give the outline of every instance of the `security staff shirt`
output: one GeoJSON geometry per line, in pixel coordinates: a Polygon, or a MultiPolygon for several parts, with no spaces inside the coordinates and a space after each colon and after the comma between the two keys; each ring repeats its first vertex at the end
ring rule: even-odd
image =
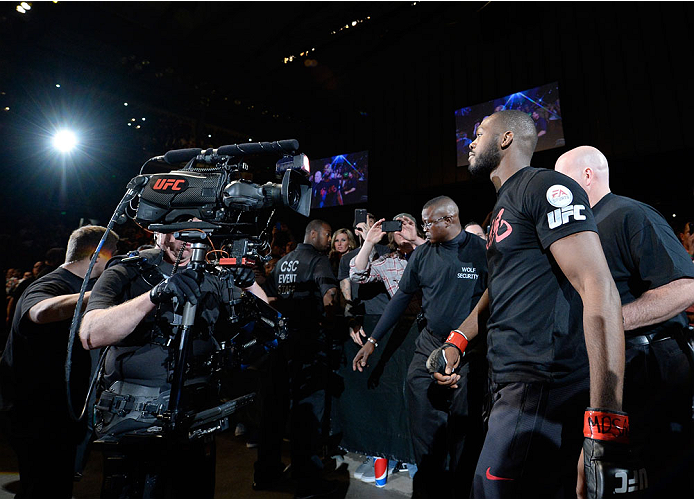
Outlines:
{"type": "Polygon", "coordinates": [[[399,284],[399,291],[412,295],[421,289],[422,295],[422,308],[427,321],[427,329],[437,338],[445,340],[451,330],[459,326],[475,306],[486,289],[487,281],[487,263],[485,255],[484,240],[465,231],[461,231],[454,239],[440,243],[428,243],[418,246],[412,254],[399,284]]]}
{"type": "MultiPolygon", "coordinates": [[[[22,413],[44,414],[48,411],[53,417],[67,420],[65,368],[67,344],[72,318],[38,325],[29,319],[29,309],[47,299],[78,293],[84,279],[61,267],[33,282],[19,299],[11,330],[1,361],[2,394],[0,398],[4,409],[14,408],[22,413]]],[[[71,388],[74,406],[83,404],[90,372],[90,356],[76,341],[72,356],[71,388]]],[[[91,289],[97,279],[93,279],[88,282],[87,290],[91,289]]]]}
{"type": "MultiPolygon", "coordinates": [[[[323,297],[328,290],[339,287],[337,281],[332,271],[328,257],[318,251],[311,244],[301,243],[296,249],[280,259],[275,266],[271,274],[269,290],[269,296],[276,296],[279,300],[273,304],[286,318],[290,329],[296,331],[302,331],[302,336],[306,339],[315,339],[321,332],[321,325],[324,315],[323,297]]],[[[295,334],[294,339],[300,339],[295,334]]]]}

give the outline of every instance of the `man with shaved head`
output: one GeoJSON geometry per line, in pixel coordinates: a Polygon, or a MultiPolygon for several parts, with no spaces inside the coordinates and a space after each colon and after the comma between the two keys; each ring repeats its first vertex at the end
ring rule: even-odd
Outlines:
{"type": "Polygon", "coordinates": [[[684,346],[683,333],[688,321],[684,310],[694,302],[694,264],[661,214],[648,205],[629,198],[613,194],[610,189],[608,161],[595,147],[581,146],[561,155],[554,169],[571,177],[586,191],[597,223],[604,252],[621,298],[626,342],[624,409],[631,415],[632,446],[645,462],[648,474],[649,488],[660,497],[691,497],[694,493],[691,477],[684,470],[691,469],[692,463],[683,462],[683,458],[691,452],[692,374],[686,353],[680,346],[684,346]]]}
{"type": "Polygon", "coordinates": [[[413,489],[414,497],[443,497],[468,498],[473,469],[481,446],[483,430],[482,413],[482,402],[486,384],[486,368],[483,351],[470,352],[458,374],[456,390],[438,386],[431,377],[426,364],[431,353],[442,346],[451,330],[469,314],[484,292],[487,281],[487,266],[483,239],[462,230],[458,207],[450,197],[440,196],[427,202],[422,209],[422,220],[427,242],[420,245],[410,254],[396,293],[392,297],[375,328],[353,361],[353,369],[363,371],[367,366],[367,360],[374,351],[383,335],[396,324],[415,293],[422,292],[422,308],[427,324],[416,339],[414,355],[408,370],[406,388],[412,443],[418,470],[414,478],[413,489]]]}
{"type": "MultiPolygon", "coordinates": [[[[578,463],[581,450],[583,411],[590,404],[585,421],[612,421],[621,427],[623,418],[621,411],[624,358],[624,339],[619,297],[607,265],[585,192],[574,181],[554,171],[529,167],[538,137],[532,118],[519,110],[498,111],[483,120],[470,147],[470,173],[489,177],[498,192],[487,242],[489,288],[468,318],[450,335],[442,352],[446,360],[445,372],[432,374],[440,385],[455,386],[458,375],[453,371],[466,347],[486,318],[492,397],[487,433],[475,473],[472,498],[512,498],[525,497],[562,498],[576,496],[578,463]]],[[[592,423],[585,434],[586,470],[591,478],[597,433],[592,423]]]]}
{"type": "Polygon", "coordinates": [[[325,410],[326,389],[330,371],[328,358],[331,326],[337,306],[338,283],[332,271],[326,252],[330,246],[332,230],[330,224],[315,218],[306,225],[303,242],[277,262],[268,281],[268,296],[277,298],[272,304],[285,317],[289,334],[288,340],[271,353],[261,384],[261,433],[257,460],[255,467],[253,489],[258,490],[275,487],[281,480],[285,466],[282,462],[282,437],[287,421],[291,442],[291,457],[292,475],[298,481],[294,499],[318,497],[335,493],[336,483],[322,478],[323,466],[319,455],[323,437],[321,424],[325,410]]]}

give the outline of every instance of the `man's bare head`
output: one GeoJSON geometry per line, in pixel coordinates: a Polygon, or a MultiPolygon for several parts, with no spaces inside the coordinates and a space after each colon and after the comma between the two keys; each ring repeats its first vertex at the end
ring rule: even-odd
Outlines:
{"type": "Polygon", "coordinates": [[[578,183],[588,194],[591,206],[593,206],[605,195],[610,192],[609,183],[609,167],[606,157],[596,148],[589,146],[580,146],[569,151],[560,156],[555,165],[555,170],[570,177],[578,183]]]}
{"type": "Polygon", "coordinates": [[[422,217],[423,227],[427,238],[430,242],[437,243],[450,240],[456,237],[462,230],[459,218],[459,210],[457,204],[450,198],[446,196],[440,196],[430,200],[423,206],[422,213],[422,217]]]}

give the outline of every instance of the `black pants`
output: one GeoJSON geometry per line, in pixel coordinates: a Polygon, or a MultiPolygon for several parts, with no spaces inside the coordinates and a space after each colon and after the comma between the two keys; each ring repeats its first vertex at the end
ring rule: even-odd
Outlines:
{"type": "Polygon", "coordinates": [[[64,420],[62,422],[49,413],[35,414],[19,414],[15,411],[10,412],[10,442],[18,458],[21,491],[16,498],[23,499],[43,498],[70,499],[72,495],[75,457],[78,443],[84,431],[84,426],[64,420]]]}
{"type": "Polygon", "coordinates": [[[101,494],[101,499],[186,499],[190,498],[209,499],[214,498],[216,455],[216,448],[213,435],[190,441],[180,441],[167,438],[124,436],[118,442],[102,444],[101,448],[104,459],[104,477],[101,494]]]}
{"type": "Polygon", "coordinates": [[[492,405],[487,433],[475,472],[472,495],[473,499],[530,498],[549,498],[554,499],[575,498],[577,467],[583,440],[582,430],[584,410],[589,402],[589,383],[586,379],[576,383],[557,387],[543,383],[510,383],[503,385],[493,386],[492,405]]]}
{"type": "Polygon", "coordinates": [[[322,432],[325,409],[326,386],[330,372],[325,353],[319,348],[309,346],[305,348],[283,345],[270,354],[269,363],[261,381],[261,432],[254,478],[256,482],[272,481],[282,470],[281,454],[282,438],[287,421],[289,421],[292,473],[301,486],[315,482],[323,473],[323,466],[320,454],[323,437],[322,432]]]}
{"type": "Polygon", "coordinates": [[[646,465],[649,487],[646,492],[647,497],[694,497],[694,488],[692,484],[692,471],[694,464],[694,449],[692,445],[692,372],[687,358],[675,340],[670,338],[639,346],[627,347],[625,374],[624,409],[630,416],[630,439],[633,449],[646,465]]]}
{"type": "Polygon", "coordinates": [[[416,349],[407,374],[407,391],[413,447],[418,468],[413,486],[415,495],[426,497],[468,497],[474,468],[483,439],[482,407],[487,375],[484,363],[477,359],[467,357],[459,372],[461,378],[456,389],[440,386],[434,382],[426,367],[426,361],[432,351],[442,345],[443,341],[434,337],[425,329],[416,340],[416,349]]]}

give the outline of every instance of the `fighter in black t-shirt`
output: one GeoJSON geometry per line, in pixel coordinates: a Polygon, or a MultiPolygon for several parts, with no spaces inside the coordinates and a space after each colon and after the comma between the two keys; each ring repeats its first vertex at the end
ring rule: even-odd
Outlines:
{"type": "Polygon", "coordinates": [[[487,281],[487,265],[483,240],[464,231],[460,223],[458,208],[451,198],[441,196],[428,201],[421,212],[428,243],[419,246],[412,252],[397,289],[368,340],[353,360],[353,369],[361,371],[366,367],[367,360],[386,331],[394,325],[416,293],[422,292],[422,308],[427,324],[416,340],[414,355],[408,370],[406,386],[413,448],[418,469],[413,486],[417,492],[421,488],[427,497],[468,497],[473,467],[480,450],[482,432],[482,402],[486,381],[486,367],[481,354],[467,356],[468,362],[460,370],[457,390],[453,391],[435,385],[425,365],[432,352],[443,344],[450,330],[462,321],[470,312],[484,292],[487,281]]]}
{"type": "MultiPolygon", "coordinates": [[[[576,463],[581,452],[581,412],[589,401],[586,374],[590,368],[590,406],[604,410],[598,417],[616,421],[620,416],[624,362],[624,343],[618,295],[608,269],[585,193],[571,180],[555,172],[528,167],[538,139],[532,118],[521,111],[502,111],[487,117],[477,129],[475,140],[470,146],[470,173],[488,176],[499,193],[488,241],[489,289],[471,315],[461,325],[449,340],[464,350],[463,338],[477,335],[478,321],[489,312],[487,341],[493,392],[487,435],[475,473],[472,497],[576,497],[576,463]]],[[[457,348],[443,350],[447,361],[446,374],[433,374],[441,385],[454,385],[458,379],[451,369],[460,360],[457,348]]],[[[586,438],[588,483],[594,479],[592,461],[597,439],[586,438]]]]}
{"type": "MultiPolygon", "coordinates": [[[[67,390],[65,370],[69,331],[81,287],[92,257],[106,229],[98,226],[83,226],[72,233],[67,245],[66,261],[63,265],[32,283],[19,299],[11,330],[0,365],[1,394],[2,410],[9,410],[11,443],[18,456],[21,490],[17,497],[70,499],[72,491],[77,446],[86,435],[87,427],[84,420],[78,424],[70,417],[67,404],[67,390]]],[[[84,404],[90,373],[90,357],[81,347],[72,351],[70,384],[74,414],[79,414],[84,404]]],[[[84,306],[89,302],[92,287],[116,248],[118,237],[111,233],[102,247],[92,272],[83,301],[84,306]]]]}
{"type": "Polygon", "coordinates": [[[604,252],[621,298],[626,338],[626,357],[624,407],[631,417],[632,443],[646,464],[649,489],[660,497],[692,497],[694,493],[691,474],[683,471],[691,468],[692,373],[682,339],[687,320],[684,310],[694,302],[694,264],[666,221],[655,209],[643,203],[611,193],[609,185],[609,169],[606,157],[594,147],[582,146],[563,154],[557,161],[556,170],[573,178],[586,190],[597,223],[604,252]],[[688,455],[690,462],[682,461],[688,455]]]}

